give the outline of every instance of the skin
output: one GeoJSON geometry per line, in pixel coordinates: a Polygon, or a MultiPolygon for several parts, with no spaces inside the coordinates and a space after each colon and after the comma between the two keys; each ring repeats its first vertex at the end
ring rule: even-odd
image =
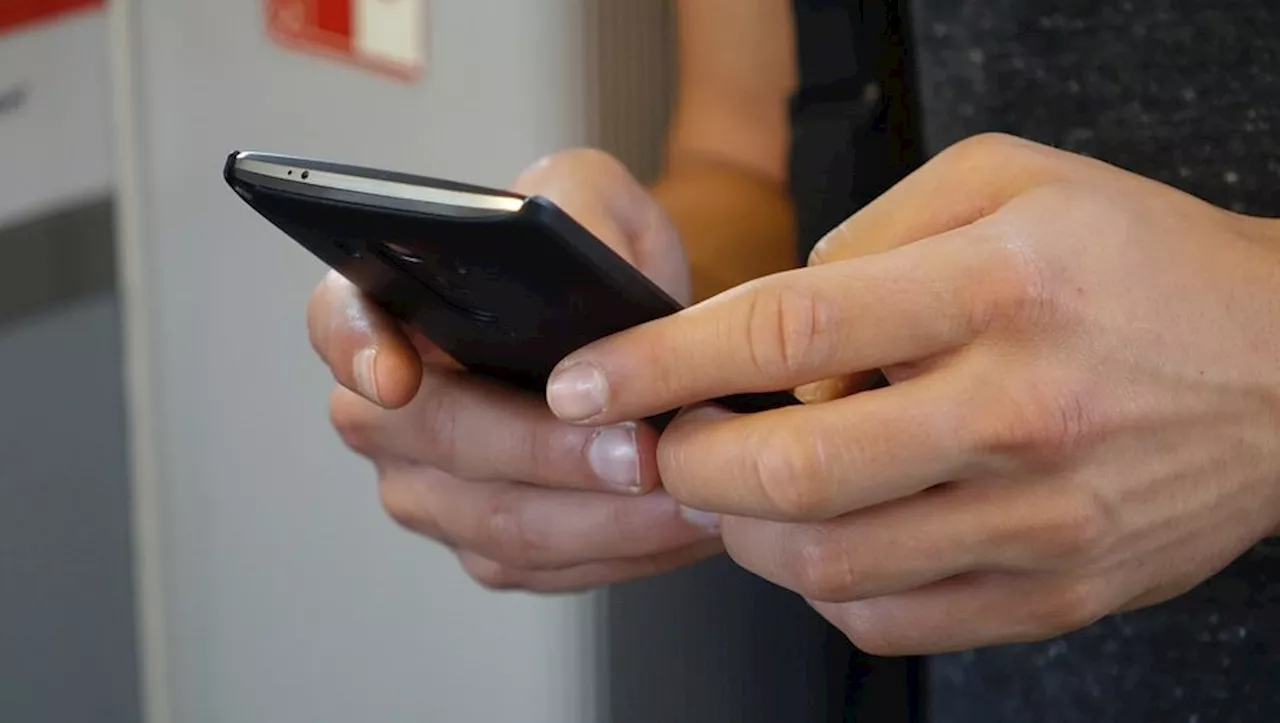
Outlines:
{"type": "Polygon", "coordinates": [[[658,468],[667,491],[686,504],[722,515],[723,542],[738,564],[803,596],[862,649],[879,654],[924,654],[1044,639],[1086,626],[1111,613],[1159,603],[1193,588],[1277,528],[1280,510],[1280,222],[1237,215],[1108,165],[1017,139],[991,135],[957,145],[835,230],[821,243],[808,267],[750,282],[676,315],[598,342],[566,359],[549,385],[548,402],[563,419],[598,424],[688,405],[659,442],[658,468]],[[697,402],[725,394],[789,388],[881,368],[893,385],[853,395],[812,395],[804,406],[741,417],[697,402]]]}
{"type": "MultiPolygon", "coordinates": [[[[663,572],[724,552],[713,517],[685,510],[658,486],[655,433],[642,425],[575,426],[555,419],[542,399],[516,394],[465,373],[421,336],[404,330],[366,301],[350,283],[331,273],[317,287],[307,309],[311,341],[338,381],[331,400],[332,422],[346,444],[375,464],[381,500],[389,516],[411,531],[450,546],[469,575],[488,588],[554,592],[578,590],[663,572]]],[[[678,4],[681,73],[663,174],[650,190],[640,185],[619,162],[598,151],[576,148],[537,161],[515,181],[513,190],[550,198],[676,297],[687,302],[792,266],[791,213],[785,189],[788,97],[794,84],[789,5],[785,0],[695,0],[678,4]]]]}
{"type": "Polygon", "coordinates": [[[548,195],[671,292],[700,303],[679,314],[596,343],[563,361],[544,401],[518,396],[463,373],[422,338],[403,332],[332,275],[319,286],[308,311],[313,342],[338,379],[332,419],[346,443],[374,462],[386,511],[407,528],[451,546],[470,575],[491,588],[554,591],[581,589],[672,569],[726,549],[740,565],[802,596],[867,652],[890,655],[938,652],[1049,637],[1186,592],[1280,526],[1280,340],[1280,229],[1276,221],[1236,215],[1120,169],[1017,139],[981,136],[952,148],[831,233],[805,268],[790,270],[790,212],[785,199],[786,98],[794,84],[788,3],[778,0],[691,0],[680,3],[681,84],[664,177],[645,190],[614,160],[594,151],[571,151],[542,160],[519,179],[516,189],[548,195]],[[740,417],[699,403],[724,393],[798,388],[808,405],[740,417]],[[628,420],[687,406],[661,440],[628,420]],[[893,384],[861,393],[861,379],[880,368],[893,384]],[[592,440],[611,439],[610,455],[592,454],[592,440]],[[616,484],[624,469],[639,470],[629,490],[616,484]],[[635,454],[619,454],[619,441],[635,434],[635,454]]]}

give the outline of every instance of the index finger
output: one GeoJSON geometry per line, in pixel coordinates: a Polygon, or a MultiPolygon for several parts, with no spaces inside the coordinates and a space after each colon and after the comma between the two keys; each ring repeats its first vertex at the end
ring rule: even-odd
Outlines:
{"type": "Polygon", "coordinates": [[[984,262],[968,231],[959,231],[877,255],[778,274],[743,285],[699,305],[589,345],[561,362],[548,382],[547,399],[553,411],[564,421],[595,424],[647,417],[687,405],[734,394],[788,390],[823,379],[930,357],[968,342],[976,333],[978,318],[973,290],[984,262]]]}

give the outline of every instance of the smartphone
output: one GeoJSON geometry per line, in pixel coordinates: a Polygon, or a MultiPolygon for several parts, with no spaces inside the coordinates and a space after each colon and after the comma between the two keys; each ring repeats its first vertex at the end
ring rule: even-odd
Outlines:
{"type": "MultiPolygon", "coordinates": [[[[417,330],[470,371],[541,396],[553,368],[570,353],[601,338],[679,311],[682,305],[547,199],[419,176],[270,153],[233,152],[225,162],[224,179],[249,206],[353,284],[389,314],[417,330]]],[[[751,413],[800,403],[788,391],[737,395],[714,400],[734,412],[751,413]]],[[[673,409],[648,421],[663,428],[675,414],[673,409]]]]}

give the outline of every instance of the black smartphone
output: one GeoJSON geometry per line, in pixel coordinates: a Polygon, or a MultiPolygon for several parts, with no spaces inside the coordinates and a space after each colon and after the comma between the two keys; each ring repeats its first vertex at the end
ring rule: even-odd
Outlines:
{"type": "MultiPolygon", "coordinates": [[[[269,153],[233,152],[225,162],[224,179],[253,209],[355,285],[390,314],[413,327],[471,371],[541,396],[553,367],[572,352],[596,340],[681,310],[678,302],[547,199],[413,175],[269,153]]],[[[751,413],[800,403],[788,392],[735,395],[714,401],[737,413],[751,413]]],[[[662,428],[674,414],[674,409],[649,421],[662,428]]]]}

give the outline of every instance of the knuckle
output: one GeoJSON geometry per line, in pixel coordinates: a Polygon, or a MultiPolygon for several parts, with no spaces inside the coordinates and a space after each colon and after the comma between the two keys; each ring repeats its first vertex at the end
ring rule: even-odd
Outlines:
{"type": "Polygon", "coordinates": [[[510,432],[513,436],[513,441],[518,447],[517,465],[525,471],[519,478],[526,480],[543,480],[548,482],[565,483],[583,475],[578,472],[583,465],[574,463],[588,460],[588,448],[590,436],[575,428],[566,429],[562,427],[536,424],[513,426],[510,432]]]}
{"type": "Polygon", "coordinates": [[[846,635],[855,646],[866,654],[877,657],[895,657],[903,653],[904,647],[893,638],[875,629],[865,629],[860,625],[851,631],[846,631],[846,635]]]}
{"type": "Polygon", "coordinates": [[[372,404],[341,387],[336,387],[331,395],[329,412],[331,425],[343,443],[354,452],[369,458],[375,453],[377,445],[373,441],[372,418],[377,412],[372,404]]]}
{"type": "Polygon", "coordinates": [[[614,157],[601,149],[589,147],[578,147],[558,151],[541,157],[522,172],[515,183],[516,187],[531,190],[539,189],[549,181],[567,173],[571,174],[586,171],[603,171],[611,173],[627,172],[624,165],[614,157]]]}
{"type": "Polygon", "coordinates": [[[790,520],[810,519],[820,515],[826,503],[824,492],[815,481],[818,477],[808,444],[781,439],[769,444],[754,444],[755,451],[750,457],[753,465],[752,476],[759,488],[763,500],[781,519],[790,520]]]}
{"type": "Polygon", "coordinates": [[[487,590],[498,592],[520,589],[524,587],[523,581],[525,573],[521,570],[501,563],[488,560],[469,555],[462,555],[459,560],[465,572],[477,583],[487,590]]]}
{"type": "Polygon", "coordinates": [[[418,458],[425,463],[464,477],[467,471],[458,469],[459,451],[458,429],[460,424],[457,416],[460,412],[452,396],[445,388],[445,384],[436,384],[429,390],[425,384],[416,401],[414,413],[419,451],[418,458]]]}
{"type": "Polygon", "coordinates": [[[984,273],[976,276],[970,294],[976,301],[968,306],[975,311],[974,327],[980,330],[1028,325],[1038,329],[1057,318],[1064,309],[1064,298],[1053,281],[1039,251],[1027,242],[1002,238],[987,248],[991,258],[984,273]]]}
{"type": "Polygon", "coordinates": [[[831,533],[820,528],[802,528],[792,533],[789,548],[786,553],[786,563],[794,572],[798,593],[807,599],[825,602],[842,602],[856,597],[856,577],[848,550],[831,533]]]}
{"type": "Polygon", "coordinates": [[[811,250],[806,260],[806,266],[817,266],[858,255],[858,251],[865,243],[862,239],[855,237],[851,231],[851,220],[859,217],[855,215],[840,224],[826,234],[811,250]]]}
{"type": "Polygon", "coordinates": [[[718,478],[723,469],[712,462],[698,433],[692,433],[682,420],[678,419],[658,438],[656,454],[657,479],[661,489],[680,503],[696,509],[712,509],[724,503],[720,489],[717,485],[709,483],[711,478],[718,478]]]}
{"type": "Polygon", "coordinates": [[[1083,392],[1060,384],[1055,390],[1045,394],[1036,416],[1038,422],[1031,425],[1030,448],[1036,456],[1050,462],[1073,456],[1093,437],[1094,425],[1089,405],[1083,392]]]}
{"type": "Polygon", "coordinates": [[[1113,526],[1104,506],[1092,497],[1080,500],[1081,495],[1077,495],[1076,500],[1056,506],[1050,516],[1031,533],[1031,546],[1033,555],[1044,565],[1056,567],[1065,566],[1077,566],[1093,562],[1105,554],[1113,539],[1113,526]]]}
{"type": "Polygon", "coordinates": [[[1055,392],[1046,393],[1035,411],[1034,421],[1029,427],[1030,432],[1029,445],[1032,451],[1041,457],[1052,460],[1072,455],[1080,446],[1088,434],[1090,422],[1084,403],[1079,394],[1065,389],[1059,389],[1055,392]]]}
{"type": "Polygon", "coordinates": [[[1075,580],[1056,586],[1041,601],[1034,614],[1035,634],[1039,637],[1054,637],[1075,631],[1090,626],[1106,615],[1106,607],[1099,586],[1088,580],[1075,580]]]}
{"type": "Polygon", "coordinates": [[[559,154],[559,160],[566,163],[598,168],[604,168],[612,170],[625,170],[624,164],[614,156],[601,149],[593,147],[580,147],[571,149],[559,154]]]}
{"type": "Polygon", "coordinates": [[[386,515],[399,526],[409,531],[422,534],[426,526],[425,521],[430,517],[424,513],[421,501],[411,485],[392,481],[383,481],[379,486],[379,497],[381,505],[386,515]]]}
{"type": "Polygon", "coordinates": [[[777,289],[762,285],[752,296],[748,307],[747,342],[754,371],[767,379],[800,379],[819,359],[829,345],[838,320],[838,314],[834,303],[820,294],[799,288],[777,289]]]}
{"type": "Polygon", "coordinates": [[[835,625],[858,649],[867,654],[878,657],[890,657],[900,655],[905,649],[904,643],[889,631],[881,616],[873,613],[869,607],[854,603],[848,604],[838,620],[834,621],[835,625]]]}
{"type": "Polygon", "coordinates": [[[1023,386],[1013,394],[1004,409],[994,441],[989,445],[994,452],[1011,454],[1034,464],[1052,467],[1075,456],[1094,439],[1096,427],[1088,394],[1083,385],[1071,382],[1061,376],[1044,379],[1032,384],[1023,386]]]}
{"type": "Polygon", "coordinates": [[[656,454],[657,471],[664,490],[681,503],[693,506],[706,502],[702,493],[702,486],[689,483],[697,477],[689,472],[697,469],[696,462],[699,454],[683,441],[688,437],[679,419],[658,439],[656,454]]]}
{"type": "Polygon", "coordinates": [[[938,155],[937,160],[942,165],[968,171],[976,166],[986,166],[995,163],[1004,164],[1017,155],[1031,153],[1035,147],[1032,143],[1016,136],[995,132],[986,132],[973,135],[963,139],[946,148],[938,155]]]}
{"type": "Polygon", "coordinates": [[[512,491],[496,493],[481,519],[477,543],[490,557],[502,563],[524,567],[536,566],[547,557],[548,550],[545,540],[536,532],[522,494],[512,491]]]}

